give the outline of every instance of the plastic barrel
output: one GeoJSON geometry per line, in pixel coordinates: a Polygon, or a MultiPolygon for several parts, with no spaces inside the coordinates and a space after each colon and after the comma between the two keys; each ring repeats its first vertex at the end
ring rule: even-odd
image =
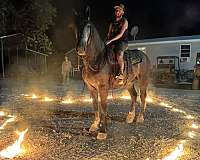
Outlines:
{"type": "Polygon", "coordinates": [[[193,90],[197,90],[200,89],[199,86],[200,88],[199,81],[200,78],[195,77],[193,80],[192,87],[193,90]]]}

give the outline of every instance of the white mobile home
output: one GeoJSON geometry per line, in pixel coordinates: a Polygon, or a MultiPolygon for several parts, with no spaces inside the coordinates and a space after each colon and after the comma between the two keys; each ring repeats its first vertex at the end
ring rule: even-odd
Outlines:
{"type": "Polygon", "coordinates": [[[129,48],[130,50],[134,49],[138,49],[144,51],[149,57],[151,61],[152,66],[155,65],[156,67],[156,61],[158,56],[175,56],[179,57],[180,65],[180,69],[183,70],[193,70],[196,62],[196,59],[197,53],[200,53],[200,35],[197,35],[193,36],[183,36],[177,37],[159,38],[151,39],[139,40],[129,41],[129,48]]]}

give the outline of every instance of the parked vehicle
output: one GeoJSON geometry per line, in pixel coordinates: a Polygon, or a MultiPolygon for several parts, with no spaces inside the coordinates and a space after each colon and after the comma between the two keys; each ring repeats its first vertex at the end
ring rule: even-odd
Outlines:
{"type": "Polygon", "coordinates": [[[196,62],[194,69],[193,79],[192,88],[193,89],[200,89],[200,53],[197,53],[196,62]]]}

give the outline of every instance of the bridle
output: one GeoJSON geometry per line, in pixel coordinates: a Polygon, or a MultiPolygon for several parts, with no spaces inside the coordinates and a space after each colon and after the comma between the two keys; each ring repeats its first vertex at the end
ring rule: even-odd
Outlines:
{"type": "MultiPolygon", "coordinates": [[[[81,58],[91,71],[96,72],[100,71],[98,70],[100,69],[96,69],[87,61],[88,59],[88,55],[79,55],[80,59],[81,58]]],[[[87,26],[89,28],[88,32],[89,32],[86,43],[85,44],[84,49],[85,47],[85,53],[87,49],[87,48],[91,42],[92,40],[92,27],[90,23],[88,23],[87,26]]],[[[83,28],[83,35],[85,31],[84,30],[83,28]]],[[[81,36],[81,38],[83,37],[85,36],[81,36]]]]}

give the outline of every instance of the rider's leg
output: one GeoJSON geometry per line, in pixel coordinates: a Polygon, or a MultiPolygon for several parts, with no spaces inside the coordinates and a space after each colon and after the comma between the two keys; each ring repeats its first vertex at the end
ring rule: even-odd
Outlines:
{"type": "Polygon", "coordinates": [[[118,42],[115,47],[115,51],[117,52],[115,52],[117,55],[117,60],[120,67],[120,72],[118,77],[119,79],[123,79],[124,77],[123,75],[124,71],[124,62],[123,55],[124,57],[124,52],[128,47],[128,43],[122,42],[118,42]]]}

